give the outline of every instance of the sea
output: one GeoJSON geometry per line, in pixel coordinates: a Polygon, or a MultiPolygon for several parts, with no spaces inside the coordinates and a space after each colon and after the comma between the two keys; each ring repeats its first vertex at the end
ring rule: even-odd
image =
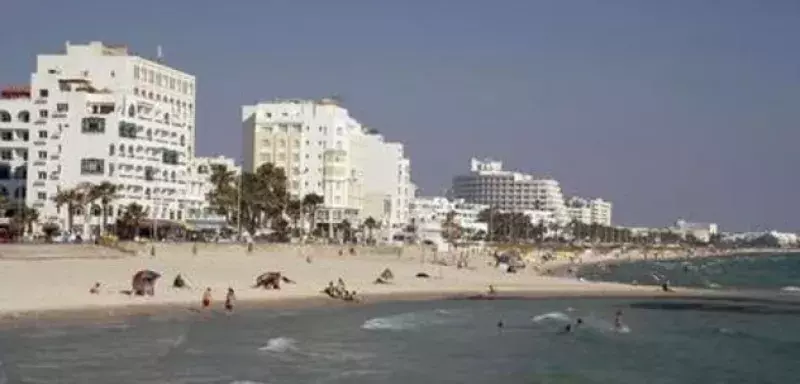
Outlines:
{"type": "Polygon", "coordinates": [[[738,299],[541,299],[404,301],[297,309],[242,309],[230,315],[221,312],[142,315],[86,322],[21,320],[0,329],[0,383],[230,383],[512,383],[541,384],[570,383],[635,384],[699,383],[800,383],[800,302],[792,291],[780,288],[799,285],[797,257],[761,255],[687,261],[692,267],[686,272],[682,261],[639,263],[620,266],[591,276],[596,279],[644,282],[654,268],[675,283],[703,286],[706,278],[730,290],[737,284],[747,288],[738,299]],[[622,311],[622,327],[614,327],[615,312],[622,311]],[[686,278],[685,273],[703,273],[703,277],[686,278]],[[583,324],[565,332],[579,318],[583,324]],[[751,288],[760,293],[749,296],[751,288]]]}

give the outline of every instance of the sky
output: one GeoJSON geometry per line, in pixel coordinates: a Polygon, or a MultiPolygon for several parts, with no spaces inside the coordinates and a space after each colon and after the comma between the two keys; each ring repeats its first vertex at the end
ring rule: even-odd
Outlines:
{"type": "Polygon", "coordinates": [[[402,0],[239,0],[235,1],[185,0],[158,1],[76,0],[61,8],[49,0],[4,0],[0,49],[0,84],[27,83],[38,53],[58,52],[67,40],[76,43],[96,40],[126,44],[133,50],[152,57],[161,44],[166,63],[197,76],[197,148],[200,155],[222,154],[241,159],[241,106],[275,98],[315,98],[339,94],[354,117],[393,140],[403,142],[412,163],[412,177],[425,195],[436,195],[449,187],[453,176],[467,171],[471,156],[490,157],[504,161],[505,168],[558,178],[566,195],[606,198],[614,203],[614,224],[663,227],[679,219],[719,223],[725,230],[800,230],[800,210],[792,202],[800,188],[798,173],[800,133],[800,2],[789,0],[402,0]]]}

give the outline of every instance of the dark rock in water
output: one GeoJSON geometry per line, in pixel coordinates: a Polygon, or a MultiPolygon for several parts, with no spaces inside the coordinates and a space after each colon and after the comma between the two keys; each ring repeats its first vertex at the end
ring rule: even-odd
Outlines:
{"type": "Polygon", "coordinates": [[[419,273],[417,273],[416,276],[418,278],[430,278],[430,277],[427,273],[421,272],[419,273]]]}

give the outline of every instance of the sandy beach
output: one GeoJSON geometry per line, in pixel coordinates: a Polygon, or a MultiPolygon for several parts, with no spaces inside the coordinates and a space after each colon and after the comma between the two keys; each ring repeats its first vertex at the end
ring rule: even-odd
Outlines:
{"type": "MultiPolygon", "coordinates": [[[[192,253],[192,244],[157,244],[155,257],[150,255],[150,245],[128,245],[129,252],[93,245],[4,245],[0,250],[0,317],[17,318],[57,311],[104,311],[117,314],[156,306],[197,307],[204,290],[208,287],[213,291],[213,307],[220,308],[228,287],[235,289],[239,304],[244,306],[299,302],[338,305],[339,301],[328,298],[320,292],[329,282],[341,279],[364,300],[438,298],[485,293],[489,285],[495,286],[500,295],[557,296],[652,296],[664,295],[656,287],[580,281],[573,278],[541,276],[531,267],[512,275],[498,270],[490,256],[476,253],[470,255],[468,269],[433,264],[434,255],[429,251],[414,247],[404,248],[402,253],[394,249],[359,247],[353,256],[345,248],[326,246],[285,246],[257,245],[252,253],[248,253],[245,246],[232,244],[199,244],[197,256],[192,253]],[[119,292],[131,288],[131,276],[140,269],[151,269],[162,274],[153,297],[134,297],[119,292]],[[253,289],[256,276],[268,271],[280,271],[297,283],[282,285],[280,290],[253,289]],[[374,280],[386,268],[391,269],[395,277],[391,284],[374,284],[374,280]],[[190,289],[175,289],[171,287],[173,278],[179,273],[187,279],[190,289]],[[100,294],[90,294],[89,290],[96,281],[101,283],[100,294]],[[431,278],[415,277],[420,272],[427,273],[431,278]]],[[[678,289],[677,295],[723,295],[719,292],[678,289]]],[[[452,261],[453,257],[440,253],[436,258],[441,261],[452,261]]],[[[540,266],[546,268],[564,265],[560,260],[540,266]]],[[[602,259],[620,259],[606,255],[602,259]]],[[[644,255],[631,255],[633,260],[644,255]]],[[[594,260],[583,258],[583,262],[594,260]]]]}

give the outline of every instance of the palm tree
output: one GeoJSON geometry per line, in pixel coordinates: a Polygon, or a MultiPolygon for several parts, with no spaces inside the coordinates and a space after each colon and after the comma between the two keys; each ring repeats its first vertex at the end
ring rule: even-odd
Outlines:
{"type": "Polygon", "coordinates": [[[231,218],[230,215],[236,203],[238,191],[235,185],[237,179],[234,171],[228,170],[225,165],[217,164],[212,164],[209,180],[213,187],[207,196],[210,204],[218,214],[225,215],[230,222],[231,218]]]}
{"type": "Polygon", "coordinates": [[[75,189],[79,198],[78,200],[81,208],[84,214],[83,235],[85,237],[89,236],[90,228],[90,219],[92,212],[92,208],[93,204],[99,197],[96,189],[96,185],[88,182],[85,182],[78,185],[75,189]]]}
{"type": "Polygon", "coordinates": [[[342,239],[344,243],[347,243],[351,241],[352,229],[351,223],[346,219],[345,219],[337,225],[337,229],[342,232],[342,239]]]}
{"type": "Polygon", "coordinates": [[[289,201],[286,207],[286,211],[287,215],[291,218],[292,222],[292,228],[299,233],[302,228],[298,228],[298,225],[303,214],[303,209],[301,200],[293,199],[289,201]]]}
{"type": "Polygon", "coordinates": [[[122,216],[117,219],[117,226],[118,230],[126,229],[130,238],[134,238],[138,237],[141,223],[148,215],[142,206],[136,203],[131,203],[126,207],[122,216]]]}
{"type": "Polygon", "coordinates": [[[59,190],[56,195],[53,199],[59,209],[63,206],[67,206],[67,232],[71,234],[73,229],[74,217],[75,209],[79,203],[80,197],[78,192],[74,189],[59,190]]]}
{"type": "Polygon", "coordinates": [[[460,229],[459,225],[455,222],[456,212],[451,210],[447,213],[444,221],[442,224],[444,238],[454,245],[456,241],[460,236],[460,229]]]}
{"type": "Polygon", "coordinates": [[[105,234],[108,214],[108,208],[112,200],[114,199],[117,192],[117,185],[104,180],[101,184],[93,186],[92,195],[97,196],[101,203],[102,214],[101,235],[105,234]]]}
{"type": "Polygon", "coordinates": [[[22,234],[27,227],[28,233],[33,233],[33,223],[37,222],[39,218],[39,212],[34,208],[24,206],[21,213],[22,213],[21,217],[22,221],[21,224],[23,228],[22,234]]]}
{"type": "Polygon", "coordinates": [[[373,236],[373,232],[375,228],[377,228],[378,224],[376,220],[371,216],[364,220],[364,225],[368,230],[368,242],[370,242],[374,241],[373,236]]]}
{"type": "Polygon", "coordinates": [[[316,229],[316,212],[320,205],[324,204],[324,197],[319,195],[315,193],[311,193],[304,196],[302,203],[303,209],[309,217],[309,223],[311,228],[310,233],[314,233],[316,229]]]}

